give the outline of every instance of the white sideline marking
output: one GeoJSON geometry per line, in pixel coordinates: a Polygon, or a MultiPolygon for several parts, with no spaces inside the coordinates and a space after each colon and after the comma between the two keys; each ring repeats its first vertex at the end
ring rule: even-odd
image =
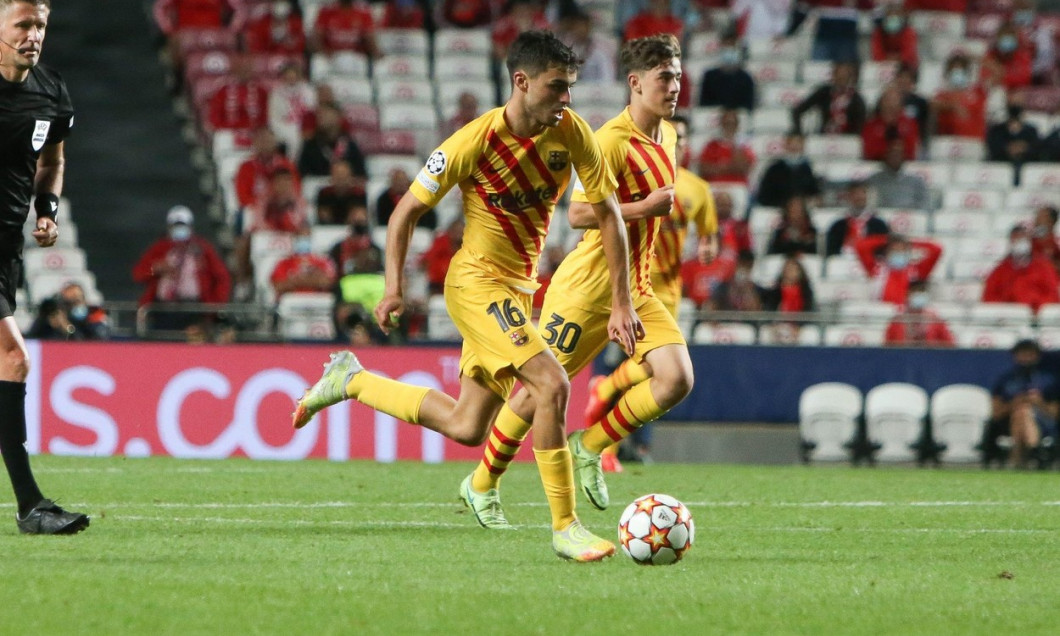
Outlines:
{"type": "MultiPolygon", "coordinates": [[[[926,508],[939,507],[1024,507],[1041,506],[1060,507],[1060,501],[919,501],[897,502],[871,501],[771,502],[725,501],[688,501],[684,503],[691,508],[863,508],[914,507],[926,508]]],[[[187,509],[268,509],[303,508],[308,509],[384,507],[395,508],[447,508],[460,505],[454,498],[454,502],[394,502],[390,503],[345,501],[307,502],[267,502],[245,503],[201,502],[116,502],[101,504],[82,502],[66,504],[71,507],[120,508],[125,507],[137,507],[187,509]]],[[[548,502],[518,502],[504,503],[508,507],[544,507],[548,502]]]]}

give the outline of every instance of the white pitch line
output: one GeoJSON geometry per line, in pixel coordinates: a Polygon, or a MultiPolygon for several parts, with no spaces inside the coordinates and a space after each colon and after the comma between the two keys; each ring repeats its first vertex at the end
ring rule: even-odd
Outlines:
{"type": "MultiPolygon", "coordinates": [[[[460,505],[457,500],[452,502],[367,502],[345,501],[305,502],[267,502],[245,503],[203,502],[115,502],[99,504],[90,502],[76,502],[65,504],[71,507],[118,508],[127,507],[141,507],[171,509],[282,509],[290,508],[327,509],[386,507],[393,508],[447,508],[460,505]]],[[[1030,507],[1039,506],[1060,507],[1060,501],[912,501],[900,502],[866,501],[774,502],[730,501],[686,501],[686,505],[692,508],[879,508],[899,507],[938,508],[959,507],[1030,507]]],[[[504,505],[511,507],[544,507],[548,502],[511,502],[504,505]]]]}

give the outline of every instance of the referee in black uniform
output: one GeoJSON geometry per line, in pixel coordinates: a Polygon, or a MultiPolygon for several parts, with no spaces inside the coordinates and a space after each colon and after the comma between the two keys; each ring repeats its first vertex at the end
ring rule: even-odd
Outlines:
{"type": "Polygon", "coordinates": [[[50,0],[0,0],[0,451],[12,483],[18,504],[17,525],[22,534],[74,534],[89,526],[89,518],[83,514],[66,511],[42,495],[34,479],[25,445],[27,438],[25,414],[26,379],[30,363],[25,343],[13,317],[16,290],[22,281],[23,228],[29,212],[31,196],[35,196],[36,229],[32,235],[40,247],[53,246],[59,234],[55,219],[63,181],[64,162],[63,143],[73,121],[73,110],[64,81],[58,73],[38,65],[50,10],[50,0]]]}

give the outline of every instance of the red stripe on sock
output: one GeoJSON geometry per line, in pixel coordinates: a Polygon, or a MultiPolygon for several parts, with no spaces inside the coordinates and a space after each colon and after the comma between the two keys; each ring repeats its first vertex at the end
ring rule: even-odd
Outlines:
{"type": "Polygon", "coordinates": [[[521,444],[523,440],[516,440],[507,436],[497,428],[494,428],[491,435],[497,438],[500,443],[506,446],[510,446],[518,448],[521,444]]]}
{"type": "Polygon", "coordinates": [[[510,453],[504,453],[499,451],[493,443],[491,438],[487,443],[487,447],[491,453],[495,461],[501,461],[509,464],[514,457],[517,450],[510,453]]]}

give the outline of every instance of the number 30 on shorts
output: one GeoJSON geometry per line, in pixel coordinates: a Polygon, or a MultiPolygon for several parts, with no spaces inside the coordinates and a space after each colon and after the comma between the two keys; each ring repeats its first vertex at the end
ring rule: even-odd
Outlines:
{"type": "Polygon", "coordinates": [[[576,347],[582,332],[581,326],[573,322],[566,322],[564,318],[554,312],[550,317],[548,322],[543,328],[546,343],[563,353],[568,354],[572,353],[576,347]]]}

